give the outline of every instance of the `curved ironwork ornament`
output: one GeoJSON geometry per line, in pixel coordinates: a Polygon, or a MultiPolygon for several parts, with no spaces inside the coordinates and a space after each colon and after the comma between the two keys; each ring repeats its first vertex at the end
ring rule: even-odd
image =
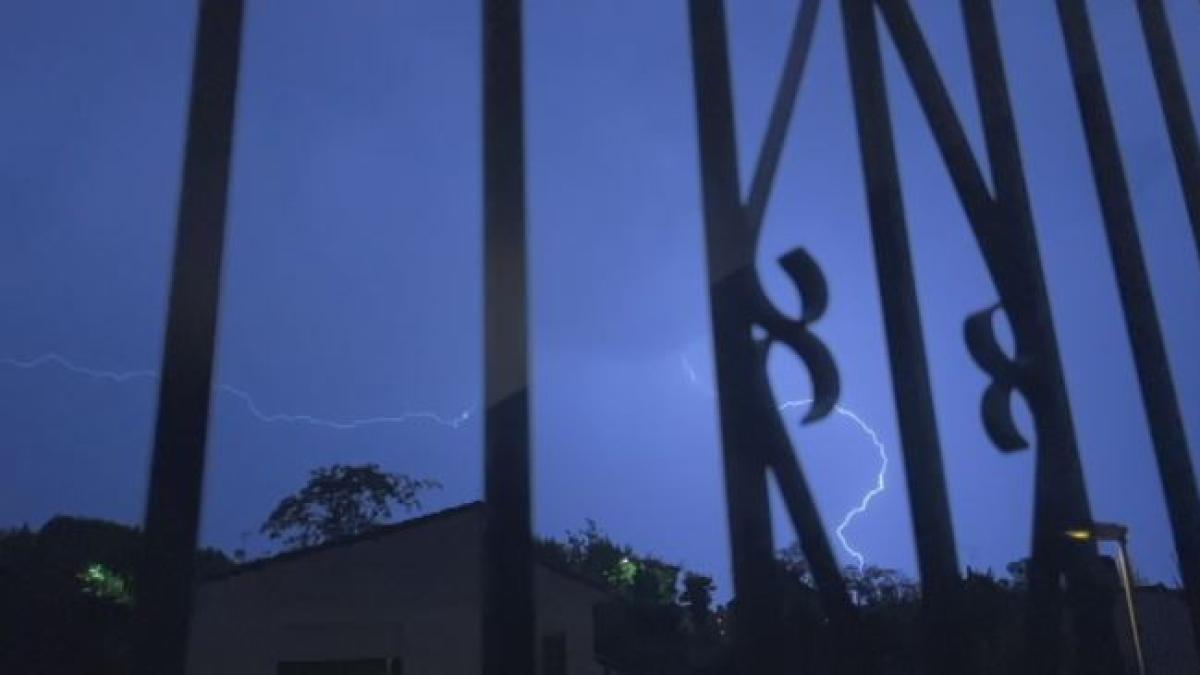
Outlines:
{"type": "Polygon", "coordinates": [[[811,377],[813,402],[803,421],[809,424],[833,412],[841,388],[832,353],[810,329],[828,306],[828,290],[823,273],[811,255],[801,247],[790,251],[777,261],[800,295],[802,310],[791,317],[775,306],[765,292],[755,266],[758,238],[812,38],[819,0],[804,0],[800,7],[747,200],[743,199],[738,164],[723,0],[691,0],[689,8],[699,139],[701,178],[723,456],[740,630],[734,636],[740,667],[750,674],[788,672],[782,649],[788,638],[779,631],[780,597],[777,588],[768,486],[773,474],[805,555],[811,565],[821,599],[833,626],[835,649],[846,671],[864,670],[856,616],[818,510],[783,423],[767,374],[768,354],[776,342],[798,357],[811,377]]]}
{"type": "Polygon", "coordinates": [[[1019,359],[1012,359],[1004,352],[995,333],[994,315],[1002,308],[997,304],[969,316],[964,325],[964,335],[968,350],[976,364],[992,378],[982,397],[981,410],[985,430],[990,439],[1001,451],[1010,452],[1029,448],[1029,444],[1016,426],[1012,413],[1012,399],[1014,392],[1019,391],[1024,380],[1019,359]]]}
{"type": "MultiPolygon", "coordinates": [[[[803,248],[797,248],[778,258],[779,264],[795,286],[801,301],[801,315],[794,319],[777,309],[763,290],[757,274],[753,275],[754,283],[748,294],[753,310],[753,323],[764,331],[765,337],[756,341],[765,355],[773,344],[778,343],[790,350],[803,364],[810,377],[812,389],[812,402],[801,423],[808,424],[826,417],[833,411],[840,396],[840,379],[832,353],[820,339],[808,328],[823,315],[828,305],[828,290],[824,275],[815,259],[803,248]]],[[[777,407],[772,410],[772,414],[780,414],[777,407]]]]}
{"type": "MultiPolygon", "coordinates": [[[[1090,521],[1090,512],[1030,207],[990,0],[962,0],[962,11],[994,188],[988,186],[912,11],[906,0],[863,0],[878,9],[889,30],[970,224],[1000,301],[968,316],[963,334],[971,357],[991,379],[981,397],[981,418],[990,441],[1004,453],[1031,447],[1012,419],[1012,400],[1015,392],[1024,397],[1032,414],[1038,447],[1031,587],[1031,655],[1039,671],[1052,672],[1061,661],[1061,610],[1070,604],[1077,633],[1096,648],[1075,651],[1087,671],[1103,672],[1119,661],[1112,649],[1113,626],[1107,618],[1108,590],[1096,564],[1096,548],[1068,542],[1062,535],[1067,523],[1090,521]],[[1011,323],[1016,353],[1009,357],[995,334],[995,314],[1002,309],[1011,323]],[[1064,595],[1061,577],[1068,579],[1068,590],[1064,595]]],[[[882,90],[882,74],[867,84],[882,90]]]]}
{"type": "MultiPolygon", "coordinates": [[[[913,13],[906,0],[872,0],[888,28],[970,224],[1001,302],[969,317],[964,328],[968,351],[991,379],[982,399],[983,422],[989,438],[1004,452],[1029,446],[1012,421],[1011,404],[1014,391],[1023,394],[1032,414],[1037,444],[1029,625],[1031,666],[1039,672],[1057,672],[1065,651],[1061,637],[1065,609],[1069,609],[1076,634],[1080,636],[1073,652],[1083,672],[1112,672],[1118,663],[1108,605],[1112,597],[1097,561],[1096,545],[1068,541],[1062,534],[1070,524],[1092,519],[1038,247],[996,27],[990,0],[963,0],[961,5],[992,182],[989,187],[913,13]],[[1014,359],[1006,355],[995,336],[993,318],[998,307],[1009,317],[1016,346],[1014,359]]],[[[882,93],[881,73],[868,85],[882,93]]],[[[864,25],[873,24],[873,16],[865,16],[864,25]]]]}

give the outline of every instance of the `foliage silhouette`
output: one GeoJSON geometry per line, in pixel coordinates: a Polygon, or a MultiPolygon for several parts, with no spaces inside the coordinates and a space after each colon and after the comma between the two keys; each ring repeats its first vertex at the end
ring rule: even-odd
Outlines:
{"type": "Polygon", "coordinates": [[[565,542],[548,538],[537,541],[538,553],[543,562],[569,571],[603,587],[622,599],[648,606],[674,606],[680,569],[653,556],[635,553],[631,546],[616,543],[590,518],[582,530],[568,531],[565,542]]]}
{"type": "Polygon", "coordinates": [[[679,596],[679,601],[683,607],[690,623],[690,630],[696,635],[707,638],[714,636],[716,630],[713,603],[713,597],[716,587],[711,577],[692,572],[686,572],[683,579],[683,589],[679,596]]]}
{"type": "Polygon", "coordinates": [[[422,492],[440,488],[440,483],[427,479],[415,479],[403,474],[386,472],[374,463],[352,466],[336,464],[311,470],[308,482],[296,493],[283,498],[268,517],[260,531],[273,540],[282,540],[285,548],[294,549],[308,547],[352,537],[388,521],[392,516],[392,506],[399,506],[410,512],[421,508],[419,496],[422,492]]]}
{"type": "MultiPolygon", "coordinates": [[[[0,531],[0,673],[87,673],[99,675],[115,675],[129,673],[132,641],[132,599],[135,575],[143,544],[141,531],[134,527],[101,520],[56,515],[37,532],[26,527],[0,531]]],[[[195,567],[197,580],[230,569],[233,564],[222,552],[204,547],[196,552],[195,567]]]]}

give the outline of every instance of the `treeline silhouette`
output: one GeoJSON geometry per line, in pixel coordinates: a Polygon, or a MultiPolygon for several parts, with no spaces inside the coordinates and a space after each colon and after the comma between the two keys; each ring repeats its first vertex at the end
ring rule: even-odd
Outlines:
{"type": "MultiPolygon", "coordinates": [[[[0,531],[0,673],[92,673],[104,675],[128,672],[131,654],[131,620],[143,539],[139,528],[97,519],[55,516],[36,532],[27,527],[0,531]]],[[[738,629],[736,596],[722,604],[713,578],[614,541],[592,520],[581,529],[535,542],[539,561],[605,591],[608,600],[596,608],[596,657],[617,671],[631,675],[714,675],[735,672],[731,642],[738,629]]],[[[361,534],[392,519],[393,509],[420,510],[419,494],[438,487],[438,482],[383,471],[376,464],[315,468],[304,486],[281,500],[262,526],[262,533],[291,551],[361,534]]],[[[920,585],[897,570],[869,566],[844,570],[847,587],[861,615],[861,646],[885,672],[915,672],[918,667],[920,585]]],[[[1024,562],[1008,564],[1006,576],[969,570],[962,584],[960,626],[978,673],[1014,673],[1023,669],[1024,562]]],[[[809,568],[796,544],[778,552],[779,623],[785,634],[789,661],[824,673],[833,663],[831,626],[824,616],[809,568]]],[[[246,560],[241,550],[232,558],[219,550],[205,547],[196,553],[197,582],[229,571],[246,560]]]]}

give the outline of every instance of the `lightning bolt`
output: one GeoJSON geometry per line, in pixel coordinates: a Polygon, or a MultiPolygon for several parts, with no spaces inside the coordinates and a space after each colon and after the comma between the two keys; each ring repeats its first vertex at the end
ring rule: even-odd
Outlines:
{"type": "MultiPolygon", "coordinates": [[[[866,512],[872,500],[886,490],[886,476],[889,460],[885,447],[875,430],[853,411],[841,405],[835,405],[835,412],[852,420],[876,447],[880,461],[875,486],[865,493],[858,504],[844,515],[835,532],[844,550],[856,559],[858,569],[861,573],[865,566],[865,557],[847,542],[844,532],[853,520],[866,512]]],[[[811,399],[788,400],[779,406],[781,412],[789,408],[802,406],[812,403],[811,399]]]]}
{"type": "MultiPolygon", "coordinates": [[[[303,414],[265,412],[249,392],[229,384],[220,383],[213,389],[238,400],[253,417],[264,424],[298,424],[343,431],[375,426],[422,421],[457,430],[473,418],[473,410],[469,407],[457,415],[448,417],[426,410],[406,411],[397,415],[338,420],[303,414]]],[[[886,475],[888,460],[886,449],[877,432],[855,412],[841,405],[835,405],[835,412],[850,419],[876,446],[880,459],[880,466],[874,487],[863,495],[858,505],[846,513],[834,531],[844,550],[855,559],[860,572],[865,566],[865,557],[847,542],[845,531],[855,518],[866,513],[872,500],[886,490],[886,475]]],[[[112,371],[79,365],[57,353],[46,353],[31,359],[23,360],[10,357],[0,357],[0,365],[23,370],[34,370],[44,367],[51,366],[96,380],[120,384],[138,380],[159,380],[159,372],[150,370],[112,371]]],[[[703,384],[694,368],[684,354],[680,354],[681,365],[691,384],[715,397],[714,392],[703,384]]],[[[811,403],[811,399],[787,400],[777,407],[781,412],[811,403]]]]}
{"type": "Polygon", "coordinates": [[[715,392],[700,383],[697,373],[685,354],[681,353],[680,356],[680,362],[689,380],[692,385],[705,390],[712,396],[715,397],[715,392]]]}
{"type": "MultiPolygon", "coordinates": [[[[264,424],[293,424],[327,428],[340,431],[359,429],[372,426],[424,421],[452,429],[458,429],[472,418],[473,411],[469,408],[454,416],[448,417],[426,410],[406,411],[394,416],[380,416],[346,420],[337,420],[305,414],[277,413],[266,413],[250,393],[232,385],[222,383],[215,386],[214,390],[238,400],[253,417],[264,424]]],[[[0,357],[0,365],[23,370],[33,370],[47,366],[53,366],[69,372],[97,380],[115,383],[125,383],[140,379],[159,380],[159,373],[150,370],[108,371],[79,365],[56,353],[46,353],[35,358],[24,360],[8,357],[0,357]]]]}
{"type": "MultiPolygon", "coordinates": [[[[865,567],[865,558],[862,553],[849,544],[845,536],[845,529],[858,517],[865,514],[872,500],[886,490],[886,476],[889,460],[885,446],[878,434],[864,419],[852,410],[839,404],[835,406],[835,412],[851,420],[871,441],[877,449],[880,461],[879,469],[877,473],[875,486],[864,494],[857,505],[845,513],[835,530],[835,534],[844,550],[855,559],[858,570],[862,572],[865,567]]],[[[691,384],[715,397],[714,392],[700,382],[697,372],[684,354],[680,354],[681,365],[691,384]]],[[[812,399],[786,400],[777,406],[780,412],[810,404],[812,399]]]]}

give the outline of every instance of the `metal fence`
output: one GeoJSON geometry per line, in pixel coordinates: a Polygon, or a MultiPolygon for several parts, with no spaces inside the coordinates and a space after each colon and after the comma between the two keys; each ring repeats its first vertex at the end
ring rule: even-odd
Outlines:
{"type": "MultiPolygon", "coordinates": [[[[982,395],[983,427],[999,451],[1035,451],[1036,477],[1027,641],[1036,673],[1058,673],[1065,662],[1081,672],[1120,672],[1106,584],[1095,543],[1061,536],[1091,520],[991,1],[962,0],[961,7],[988,159],[976,157],[907,0],[839,0],[844,34],[922,589],[925,669],[937,673],[972,672],[960,631],[959,571],[882,64],[880,23],[886,28],[923,110],[994,284],[997,302],[964,320],[964,339],[973,358],[991,380],[982,395]],[[1035,439],[1023,438],[1010,416],[1013,395],[1022,397],[1033,414],[1035,439]],[[998,311],[1008,318],[1016,343],[1013,357],[1000,348],[992,323],[998,311]],[[1078,638],[1068,647],[1057,638],[1066,623],[1078,638]]],[[[804,476],[778,414],[766,374],[766,353],[777,343],[797,356],[811,376],[815,400],[804,422],[813,424],[831,412],[839,396],[838,368],[816,329],[829,298],[819,263],[801,247],[778,260],[804,300],[799,317],[776,310],[760,285],[754,262],[759,234],[819,15],[820,0],[802,0],[747,197],[741,194],[723,0],[689,0],[704,217],[724,463],[738,619],[734,648],[739,669],[754,675],[795,671],[783,658],[767,481],[776,480],[831,622],[839,672],[871,672],[877,668],[856,646],[861,628],[804,476]]],[[[205,449],[243,13],[242,0],[200,1],[185,158],[145,530],[146,552],[138,590],[136,672],[145,675],[183,672],[205,449]]],[[[486,675],[534,674],[527,356],[521,9],[519,0],[483,0],[486,492],[483,635],[486,675]]],[[[1114,269],[1193,624],[1200,630],[1200,500],[1084,0],[1056,1],[1114,269]]],[[[1136,3],[1188,213],[1200,254],[1200,150],[1162,0],[1128,0],[1136,3]]]]}

